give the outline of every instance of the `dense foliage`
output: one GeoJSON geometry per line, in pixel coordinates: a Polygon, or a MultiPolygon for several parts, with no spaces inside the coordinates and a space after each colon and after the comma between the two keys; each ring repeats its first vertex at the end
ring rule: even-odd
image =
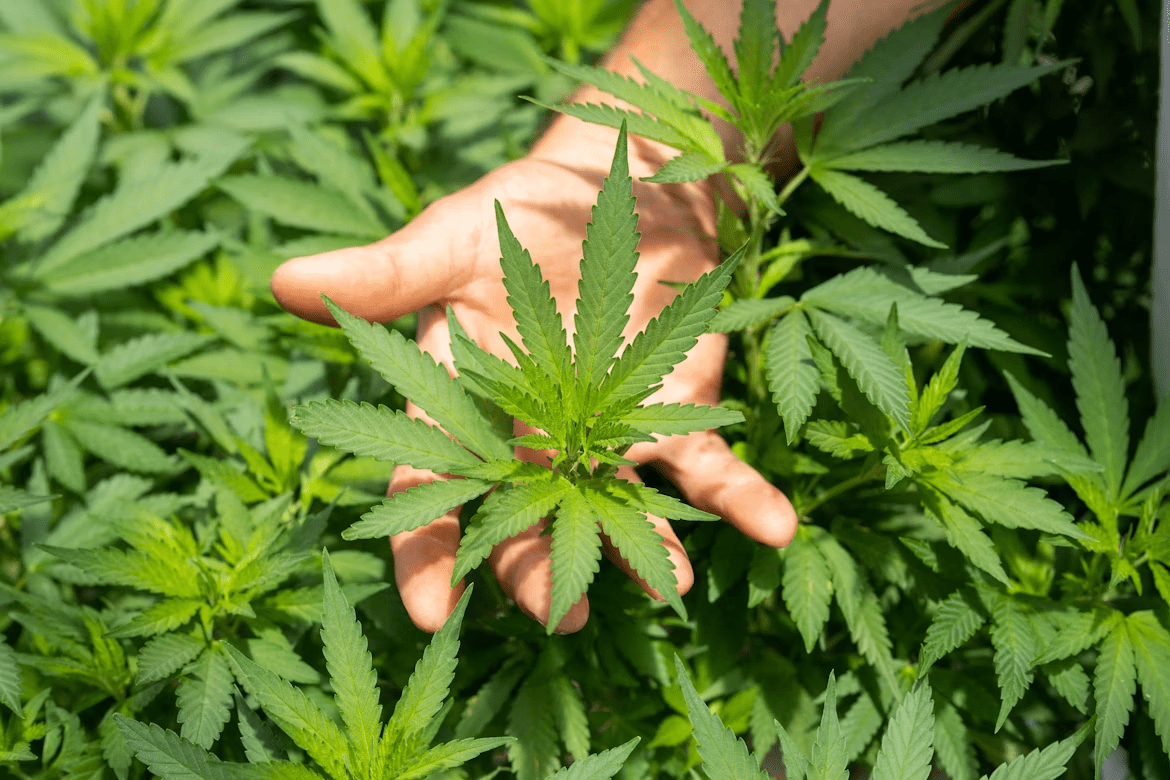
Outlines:
{"type": "Polygon", "coordinates": [[[824,3],[789,42],[770,36],[772,3],[747,1],[733,68],[681,6],[692,42],[727,103],[703,102],[652,77],[641,87],[587,65],[616,39],[633,3],[388,0],[4,0],[0,19],[0,772],[17,777],[380,777],[763,778],[758,761],[793,778],[845,778],[850,764],[881,778],[926,778],[933,764],[955,780],[1092,776],[1119,745],[1135,779],[1170,777],[1170,403],[1155,404],[1150,386],[1147,309],[1158,8],[1132,0],[993,0],[925,16],[886,38],[834,86],[800,83],[824,33],[824,3]],[[267,290],[269,273],[286,258],[376,239],[406,223],[428,203],[521,153],[547,114],[518,95],[678,147],[654,182],[725,177],[746,209],[720,206],[719,239],[730,259],[679,296],[643,336],[618,350],[636,255],[630,185],[621,142],[588,235],[572,351],[538,269],[499,219],[503,266],[522,339],[509,365],[456,335],[457,381],[412,345],[412,319],[375,327],[335,309],[340,331],[307,323],[281,311],[267,290]],[[786,550],[764,548],[679,501],[665,482],[636,486],[612,478],[633,441],[719,425],[741,456],[790,494],[803,522],[786,550]],[[385,537],[468,503],[460,569],[475,587],[433,639],[412,626],[395,595],[385,537]],[[579,634],[553,637],[509,605],[489,573],[474,569],[494,542],[553,511],[554,614],[590,589],[593,616],[579,634]],[[638,405],[706,327],[733,333],[722,408],[638,405]],[[674,518],[698,579],[683,598],[642,512],[674,518]],[[775,127],[794,122],[801,166],[776,192],[764,172],[775,127]],[[462,476],[381,500],[393,462],[462,476]],[[669,604],[659,604],[598,557],[598,525],[669,604]],[[634,107],[625,112],[561,103],[579,80],[593,83],[634,107]],[[744,130],[742,157],[728,160],[706,118],[715,114],[744,130]],[[556,451],[552,470],[510,460],[517,443],[556,451]],[[455,438],[402,416],[408,396],[455,438]],[[510,416],[544,431],[513,440],[510,416]]]}

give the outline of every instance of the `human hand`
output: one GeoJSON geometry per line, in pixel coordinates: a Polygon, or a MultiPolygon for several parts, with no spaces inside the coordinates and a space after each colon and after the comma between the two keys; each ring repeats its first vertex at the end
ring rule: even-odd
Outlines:
{"type": "MultiPolygon", "coordinates": [[[[573,329],[582,241],[612,148],[613,136],[598,127],[571,133],[551,133],[528,157],[501,167],[469,187],[432,204],[405,228],[378,243],[288,261],[273,274],[271,289],[287,310],[317,322],[333,323],[320,294],[369,321],[385,322],[418,310],[417,344],[453,372],[453,361],[444,309],[450,305],[468,334],[489,352],[512,359],[500,333],[519,339],[502,282],[493,201],[499,200],[518,239],[539,263],[567,327],[573,329]]],[[[638,463],[656,466],[697,507],[719,515],[752,538],[775,547],[787,544],[795,531],[796,517],[785,495],[733,455],[718,434],[709,431],[634,445],[626,456],[638,463]]],[[[705,185],[651,185],[634,182],[642,239],[626,340],[642,329],[677,293],[663,282],[689,282],[718,264],[718,249],[714,239],[714,204],[705,185]]],[[[397,584],[409,615],[421,629],[437,631],[457,602],[464,585],[450,586],[460,534],[457,508],[426,526],[391,538],[397,584]]],[[[547,623],[551,590],[550,538],[537,525],[497,546],[488,560],[506,594],[533,618],[547,623]]],[[[717,404],[727,336],[708,333],[664,381],[649,402],[717,404]]],[[[666,520],[650,517],[668,551],[681,594],[693,585],[693,571],[677,537],[666,520]]],[[[662,150],[640,139],[631,139],[631,172],[636,176],[654,172],[662,150]]],[[[394,470],[388,491],[393,494],[436,478],[433,473],[401,465],[394,470]]],[[[582,628],[588,616],[588,597],[583,596],[556,626],[563,634],[582,628]]],[[[608,544],[605,554],[656,598],[656,594],[608,544]]],[[[516,458],[540,462],[544,454],[518,447],[516,458]]],[[[633,468],[622,468],[618,477],[638,480],[633,468]]],[[[427,418],[423,412],[408,401],[407,414],[427,418]]]]}

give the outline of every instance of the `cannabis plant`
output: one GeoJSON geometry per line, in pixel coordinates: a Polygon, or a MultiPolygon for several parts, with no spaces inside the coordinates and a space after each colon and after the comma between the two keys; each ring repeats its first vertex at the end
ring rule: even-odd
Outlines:
{"type": "Polygon", "coordinates": [[[323,443],[362,455],[459,477],[428,483],[389,497],[344,534],[348,539],[384,536],[410,531],[497,487],[473,516],[457,554],[453,583],[484,561],[493,546],[548,517],[552,536],[552,597],[547,630],[551,632],[592,581],[601,555],[600,532],[604,532],[637,573],[682,615],[686,615],[661,538],[644,515],[693,520],[716,519],[648,487],[615,477],[618,466],[634,464],[622,455],[635,442],[652,441],[654,434],[676,435],[742,421],[739,412],[690,404],[641,404],[697,341],[739,259],[735,256],[689,285],[618,355],[634,285],[638,235],[623,127],[608,178],[604,182],[584,243],[573,349],[541,271],[514,237],[497,203],[497,221],[504,282],[523,347],[504,335],[516,364],[489,354],[469,339],[452,313],[448,312],[457,378],[396,332],[360,321],[327,301],[335,318],[360,354],[392,384],[439,423],[441,429],[382,407],[343,401],[312,403],[296,408],[293,424],[323,443]],[[512,459],[513,446],[552,451],[550,468],[512,459]],[[511,438],[511,416],[540,431],[511,438]]]}

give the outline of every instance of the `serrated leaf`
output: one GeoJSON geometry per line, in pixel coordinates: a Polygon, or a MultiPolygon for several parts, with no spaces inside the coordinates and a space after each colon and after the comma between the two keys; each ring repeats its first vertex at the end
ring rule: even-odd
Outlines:
{"type": "Polygon", "coordinates": [[[777,42],[776,6],[769,0],[746,0],[742,5],[738,37],[733,44],[738,67],[738,88],[743,105],[751,105],[757,102],[770,79],[777,42]]]}
{"type": "Polygon", "coordinates": [[[917,81],[869,106],[863,114],[856,115],[845,133],[843,125],[828,125],[822,129],[817,141],[819,152],[848,151],[866,148],[910,134],[919,129],[993,101],[1035,81],[1042,76],[1067,67],[1069,62],[1061,61],[1041,66],[1027,67],[988,64],[931,74],[917,81]]]}
{"type": "Polygon", "coordinates": [[[481,563],[496,544],[525,530],[545,517],[573,487],[568,480],[550,471],[551,480],[515,485],[498,489],[487,498],[470,522],[457,553],[452,582],[456,582],[481,563]]]}
{"type": "Polygon", "coordinates": [[[867,692],[863,691],[841,718],[841,730],[845,738],[847,761],[852,762],[863,753],[885,721],[885,715],[878,708],[872,697],[867,692]]]}
{"type": "Polygon", "coordinates": [[[640,236],[628,168],[628,151],[624,126],[620,131],[615,155],[587,227],[580,272],[574,340],[577,382],[584,386],[586,397],[601,385],[622,343],[622,333],[629,320],[628,309],[633,300],[632,289],[636,278],[635,269],[638,257],[637,246],[640,236]]]}
{"type": "Polygon", "coordinates": [[[859,329],[839,318],[814,309],[807,312],[820,340],[836,355],[862,391],[880,410],[891,417],[904,428],[909,428],[909,407],[904,378],[892,359],[885,353],[874,339],[859,329]]]}
{"type": "Polygon", "coordinates": [[[100,120],[106,97],[105,90],[97,90],[86,106],[39,163],[21,193],[15,197],[37,197],[37,207],[23,222],[19,234],[20,240],[27,242],[39,241],[53,234],[65,221],[94,160],[101,134],[100,120]]]}
{"type": "Polygon", "coordinates": [[[621,555],[640,577],[652,588],[685,620],[687,613],[677,589],[677,581],[663,539],[640,511],[615,499],[611,493],[594,489],[583,492],[583,496],[594,510],[604,532],[621,555]]]}
{"type": "Polygon", "coordinates": [[[549,716],[550,703],[547,688],[530,677],[521,687],[514,698],[508,716],[506,732],[517,740],[507,747],[512,771],[518,780],[540,780],[547,777],[549,773],[560,768],[560,748],[556,739],[555,720],[549,716]]]}
{"type": "Polygon", "coordinates": [[[1132,645],[1138,679],[1141,684],[1142,692],[1157,733],[1161,740],[1163,751],[1170,756],[1170,671],[1167,667],[1167,661],[1170,657],[1170,634],[1152,611],[1144,610],[1127,615],[1126,625],[1132,645]]]}
{"type": "Polygon", "coordinates": [[[601,541],[598,531],[599,518],[593,510],[593,503],[587,500],[579,488],[568,492],[561,498],[552,524],[551,559],[552,588],[547,630],[551,634],[569,610],[582,596],[598,571],[601,554],[601,541]]]}
{"type": "Polygon", "coordinates": [[[598,124],[618,129],[626,125],[629,133],[681,149],[687,148],[689,144],[686,137],[670,126],[642,113],[615,108],[607,104],[584,103],[554,106],[532,101],[541,107],[571,116],[589,123],[598,124]]]}
{"type": "Polygon", "coordinates": [[[715,312],[714,308],[743,253],[741,249],[687,287],[654,319],[634,338],[603,381],[597,397],[598,404],[612,406],[630,398],[643,397],[661,381],[697,342],[715,312]]]}
{"type": "Polygon", "coordinates": [[[677,183],[702,181],[724,170],[728,166],[727,161],[713,157],[705,151],[687,151],[665,162],[651,177],[641,177],[641,181],[653,183],[677,183]]]}
{"type": "Polygon", "coordinates": [[[21,704],[21,674],[14,651],[6,642],[0,640],[0,703],[6,706],[19,716],[23,716],[21,704]]]}
{"type": "Polygon", "coordinates": [[[680,659],[676,655],[675,662],[678,683],[681,689],[705,771],[712,780],[765,780],[768,776],[761,770],[744,743],[711,712],[696,690],[687,670],[680,659]]]}
{"type": "Polygon", "coordinates": [[[112,716],[115,722],[139,760],[143,762],[154,775],[169,780],[230,780],[235,777],[231,768],[202,748],[155,724],[148,725],[129,718],[119,713],[112,716]]]}
{"type": "Polygon", "coordinates": [[[967,729],[958,710],[948,702],[944,701],[940,704],[935,720],[934,739],[936,756],[940,765],[949,776],[955,780],[973,780],[976,776],[976,761],[973,746],[967,729]]]}
{"type": "Polygon", "coordinates": [[[915,690],[905,696],[892,715],[874,764],[872,780],[926,780],[931,772],[934,727],[933,704],[929,685],[923,680],[915,690]]]}
{"type": "Polygon", "coordinates": [[[792,542],[783,552],[782,597],[804,641],[806,652],[811,653],[828,618],[832,594],[831,575],[827,564],[818,546],[812,542],[808,534],[801,525],[792,542]]]}
{"type": "Polygon", "coordinates": [[[795,301],[789,295],[776,298],[736,300],[721,308],[709,324],[709,331],[714,332],[731,332],[748,328],[767,321],[791,308],[795,301]]]}
{"type": "Polygon", "coordinates": [[[0,485],[0,514],[2,514],[26,507],[52,500],[56,496],[50,495],[35,495],[8,485],[0,485]]]}
{"type": "Polygon", "coordinates": [[[185,468],[182,461],[169,454],[149,439],[127,428],[79,420],[66,420],[64,426],[74,440],[84,449],[98,457],[120,468],[135,472],[151,474],[170,474],[185,468]]]}
{"type": "Polygon", "coordinates": [[[227,17],[208,22],[176,42],[170,53],[170,61],[177,63],[184,62],[240,46],[294,19],[296,14],[281,13],[245,12],[237,12],[227,17]]]}
{"type": "Polygon", "coordinates": [[[217,186],[249,209],[269,216],[278,222],[293,227],[325,233],[338,233],[366,239],[385,237],[387,229],[381,222],[354,206],[346,196],[337,191],[297,179],[270,174],[250,174],[219,179],[217,186]]]}
{"type": "Polygon", "coordinates": [[[439,428],[430,426],[422,420],[409,418],[404,412],[370,404],[330,400],[322,402],[312,402],[295,407],[292,421],[294,426],[323,443],[359,455],[435,471],[440,473],[457,472],[461,465],[473,466],[481,462],[473,454],[450,439],[439,428]]]}
{"type": "Polygon", "coordinates": [[[1030,354],[1045,354],[1017,342],[993,324],[972,311],[936,298],[925,296],[899,284],[870,268],[863,267],[835,277],[809,290],[802,295],[802,302],[843,315],[857,318],[879,326],[885,325],[892,306],[897,305],[899,327],[904,331],[931,340],[940,339],[953,344],[964,342],[969,346],[1030,354]]]}
{"type": "Polygon", "coordinates": [[[4,451],[38,426],[51,411],[66,404],[76,391],[78,385],[90,372],[84,371],[67,384],[56,387],[47,392],[26,400],[13,403],[0,414],[0,451],[4,451]]]}
{"type": "Polygon", "coordinates": [[[997,595],[992,607],[993,622],[990,633],[992,645],[995,649],[994,662],[1002,700],[996,726],[997,733],[1012,710],[1023,696],[1033,679],[1032,660],[1037,654],[1037,638],[1022,607],[1011,597],[997,595]]]}
{"type": "Polygon", "coordinates": [[[876,146],[825,160],[822,164],[834,169],[872,171],[908,171],[934,173],[975,173],[1029,170],[1068,162],[1064,160],[1025,160],[997,150],[962,143],[935,141],[915,140],[876,146]]]}
{"type": "Polygon", "coordinates": [[[955,591],[941,603],[927,631],[919,658],[919,676],[923,677],[934,663],[969,640],[976,633],[986,620],[977,598],[963,589],[955,591]]]}
{"type": "Polygon", "coordinates": [[[641,512],[651,514],[662,518],[695,521],[718,521],[719,517],[688,505],[672,497],[662,494],[643,483],[635,483],[617,479],[605,481],[604,485],[594,486],[601,487],[607,492],[641,512]]]}
{"type": "Polygon", "coordinates": [[[181,332],[155,333],[144,335],[117,345],[105,353],[95,367],[96,376],[104,389],[109,390],[119,387],[160,368],[166,364],[184,357],[214,340],[213,338],[204,334],[183,331],[181,332]]]}
{"type": "Polygon", "coordinates": [[[1025,426],[1036,441],[1083,456],[1088,457],[1087,452],[1075,435],[1053,410],[1031,393],[1010,373],[1004,373],[1015,398],[1025,426]]]}
{"type": "Polygon", "coordinates": [[[1121,618],[1121,614],[1112,609],[1098,606],[1088,610],[1077,611],[1066,617],[1062,617],[1057,624],[1057,632],[1048,642],[1043,652],[1033,661],[1037,666],[1079,654],[1099,641],[1112,631],[1121,618]]]}
{"type": "Polygon", "coordinates": [[[896,690],[896,682],[893,678],[890,638],[881,606],[873,590],[850,553],[830,535],[821,535],[817,543],[826,564],[832,584],[833,594],[846,621],[850,635],[861,653],[880,674],[891,690],[896,690]]]}
{"type": "Polygon", "coordinates": [[[931,491],[924,494],[924,505],[930,514],[936,518],[943,527],[948,543],[960,551],[972,564],[986,572],[1003,584],[1008,585],[1009,580],[1002,564],[999,551],[984,532],[979,522],[944,497],[931,491]]]}
{"type": "Polygon", "coordinates": [[[491,487],[492,483],[474,479],[449,479],[425,483],[390,496],[362,516],[360,520],[344,531],[342,537],[348,540],[391,536],[418,528],[442,516],[447,512],[484,493],[491,487]]]}
{"type": "Polygon", "coordinates": [[[350,341],[366,361],[405,396],[416,404],[463,445],[486,458],[510,459],[513,452],[494,433],[472,398],[466,394],[461,386],[449,376],[446,369],[395,330],[361,320],[326,299],[326,304],[350,341]]]}
{"type": "Polygon", "coordinates": [[[340,590],[327,553],[323,555],[324,587],[323,613],[321,634],[326,665],[334,692],[334,698],[345,724],[355,764],[353,774],[363,776],[370,772],[381,731],[381,708],[376,676],[365,637],[352,607],[340,590]]]}
{"type": "Polygon", "coordinates": [[[249,659],[235,647],[225,644],[237,677],[246,689],[255,696],[266,713],[298,746],[335,778],[346,777],[345,760],[348,751],[346,740],[340,729],[326,713],[304,693],[270,671],[249,659]]]}
{"type": "Polygon", "coordinates": [[[192,599],[167,599],[145,610],[127,623],[108,633],[107,637],[116,638],[159,635],[175,630],[189,621],[207,601],[192,599]]]}
{"type": "Polygon", "coordinates": [[[1102,764],[1118,745],[1134,705],[1134,695],[1136,691],[1136,668],[1132,641],[1126,622],[1118,622],[1101,643],[1094,675],[1094,696],[1096,704],[1096,721],[1094,751],[1094,766],[1099,772],[1102,764]]]}
{"type": "Polygon", "coordinates": [[[621,770],[630,754],[640,741],[638,736],[621,745],[589,756],[576,757],[572,765],[560,769],[548,778],[550,780],[609,780],[621,770]]]}
{"type": "Polygon", "coordinates": [[[764,365],[770,391],[783,419],[788,443],[792,444],[800,429],[811,413],[820,385],[820,374],[813,360],[808,340],[813,332],[803,311],[797,310],[789,313],[770,328],[764,346],[764,365]]]}
{"type": "Polygon", "coordinates": [[[1151,479],[1170,468],[1170,399],[1162,398],[1159,403],[1155,413],[1148,421],[1142,437],[1128,470],[1121,492],[1122,496],[1128,496],[1151,479]]]}
{"type": "Polygon", "coordinates": [[[823,42],[827,21],[828,1],[820,3],[796,31],[791,41],[785,44],[781,36],[781,52],[779,62],[771,78],[771,92],[796,85],[814,59],[823,42]]]}
{"type": "Polygon", "coordinates": [[[218,246],[220,237],[213,233],[193,231],[167,231],[124,239],[85,253],[51,269],[38,268],[34,278],[51,293],[60,296],[82,296],[126,288],[157,280],[172,274],[218,246]]]}
{"type": "Polygon", "coordinates": [[[1104,323],[1092,305],[1075,264],[1072,269],[1073,302],[1070,314],[1069,339],[1069,364],[1079,412],[1092,457],[1105,467],[1104,478],[1108,496],[1114,501],[1118,496],[1128,457],[1129,431],[1128,405],[1121,365],[1104,323]]]}
{"type": "Polygon", "coordinates": [[[741,412],[721,407],[691,404],[668,404],[657,403],[638,407],[621,415],[620,421],[637,431],[646,434],[658,434],[664,436],[683,435],[693,432],[707,430],[743,422],[744,418],[741,412]]]}
{"type": "MultiPolygon", "coordinates": [[[[689,12],[681,0],[675,0],[675,6],[683,22],[685,32],[692,48],[719,91],[732,105],[736,104],[739,94],[737,83],[725,56],[713,37],[689,12]]],[[[631,126],[631,132],[636,132],[631,126]]]]}
{"type": "Polygon", "coordinates": [[[221,733],[229,718],[232,703],[233,679],[227,660],[216,647],[212,646],[206,649],[190,668],[191,675],[184,678],[177,689],[178,721],[182,726],[180,736],[205,749],[210,749],[221,733]]]}
{"type": "Polygon", "coordinates": [[[204,189],[212,178],[218,175],[244,150],[240,147],[225,148],[213,155],[175,163],[166,163],[156,169],[152,176],[140,179],[124,180],[113,192],[97,202],[84,214],[76,225],[50,248],[35,264],[36,274],[47,274],[64,265],[78,256],[152,223],[184,204],[204,189]]]}
{"type": "Polygon", "coordinates": [[[837,202],[848,211],[871,225],[930,247],[946,249],[946,245],[930,237],[916,220],[884,192],[861,178],[816,164],[810,169],[810,176],[837,202]]]}
{"type": "Polygon", "coordinates": [[[177,634],[164,634],[148,641],[138,653],[138,668],[137,683],[142,686],[170,677],[200,655],[206,647],[206,643],[189,635],[177,634]]]}
{"type": "Polygon", "coordinates": [[[836,682],[834,673],[830,672],[828,683],[825,693],[822,716],[810,756],[807,778],[811,780],[847,780],[848,776],[846,746],[836,710],[836,682]]]}
{"type": "Polygon", "coordinates": [[[395,775],[396,780],[417,780],[433,776],[439,771],[459,766],[482,753],[492,750],[511,741],[509,737],[457,739],[435,746],[406,764],[400,773],[395,775]]]}
{"type": "Polygon", "coordinates": [[[1042,670],[1052,686],[1069,704],[1083,714],[1087,714],[1087,707],[1091,683],[1089,678],[1081,664],[1071,657],[1042,666],[1042,670]]]}
{"type": "Polygon", "coordinates": [[[1031,528],[1076,539],[1084,538],[1084,534],[1073,524],[1072,519],[1058,503],[1048,498],[1043,490],[1027,486],[1021,481],[956,468],[946,472],[938,471],[923,475],[929,483],[958,503],[977,513],[990,523],[997,523],[1009,528],[1031,528]]]}
{"type": "Polygon", "coordinates": [[[984,780],[1057,780],[1065,775],[1066,766],[1087,733],[1087,729],[1083,728],[1069,738],[1032,751],[999,766],[989,777],[985,775],[984,780]]]}
{"type": "Polygon", "coordinates": [[[563,673],[557,673],[550,682],[550,689],[554,715],[565,747],[575,760],[588,755],[591,741],[591,731],[585,706],[581,693],[574,684],[570,677],[563,673]]]}
{"type": "Polygon", "coordinates": [[[56,308],[25,304],[24,312],[30,323],[49,343],[66,356],[84,365],[91,365],[97,362],[99,357],[93,340],[77,323],[73,318],[56,308]]]}
{"type": "Polygon", "coordinates": [[[190,563],[176,567],[173,560],[164,561],[136,550],[124,551],[111,548],[77,549],[43,546],[48,552],[80,568],[103,584],[119,585],[136,588],[176,598],[195,599],[201,596],[198,574],[190,563]]]}
{"type": "Polygon", "coordinates": [[[440,630],[436,632],[414,669],[406,685],[382,736],[382,749],[412,740],[430,727],[432,721],[441,710],[455,672],[459,647],[459,630],[474,586],[469,586],[440,630]]]}

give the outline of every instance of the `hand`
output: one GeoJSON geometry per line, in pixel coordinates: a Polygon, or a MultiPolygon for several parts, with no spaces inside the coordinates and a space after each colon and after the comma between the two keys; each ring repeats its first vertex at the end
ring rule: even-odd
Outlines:
{"type": "MultiPolygon", "coordinates": [[[[370,321],[387,322],[418,310],[417,344],[454,373],[445,309],[449,304],[468,334],[487,350],[511,360],[501,332],[520,342],[502,284],[493,202],[498,199],[517,238],[541,267],[568,330],[572,331],[584,231],[612,153],[614,135],[598,127],[580,132],[551,134],[527,157],[502,166],[467,188],[433,203],[400,231],[375,244],[289,260],[275,271],[270,284],[279,303],[292,313],[317,322],[334,323],[320,297],[323,293],[347,310],[370,321]]],[[[652,185],[636,180],[655,171],[664,152],[656,145],[631,137],[631,168],[642,236],[629,324],[624,334],[628,342],[678,293],[664,282],[690,282],[719,261],[714,235],[714,203],[705,185],[652,185]]],[[[753,539],[775,547],[786,545],[795,533],[796,517],[787,497],[736,456],[716,433],[708,431],[633,446],[626,457],[656,467],[697,507],[719,515],[753,539]]],[[[450,585],[460,534],[457,508],[424,527],[391,538],[397,584],[408,613],[419,628],[433,632],[440,628],[462,593],[464,584],[450,585]]],[[[502,588],[528,615],[547,623],[551,589],[550,538],[537,526],[498,545],[488,559],[502,588]]],[[[723,334],[705,334],[648,401],[717,404],[728,339],[723,334]]],[[[650,517],[669,552],[681,594],[693,585],[693,571],[676,534],[665,520],[650,517]]],[[[399,465],[390,479],[390,495],[434,479],[434,473],[399,465]]],[[[588,598],[583,595],[556,628],[563,634],[581,629],[588,617],[588,598]]],[[[606,555],[654,597],[659,597],[608,544],[606,555]]],[[[544,454],[518,448],[517,458],[540,461],[544,454]]],[[[426,419],[425,412],[407,402],[406,413],[426,419]]],[[[639,479],[630,467],[618,471],[622,479],[639,479]]]]}

